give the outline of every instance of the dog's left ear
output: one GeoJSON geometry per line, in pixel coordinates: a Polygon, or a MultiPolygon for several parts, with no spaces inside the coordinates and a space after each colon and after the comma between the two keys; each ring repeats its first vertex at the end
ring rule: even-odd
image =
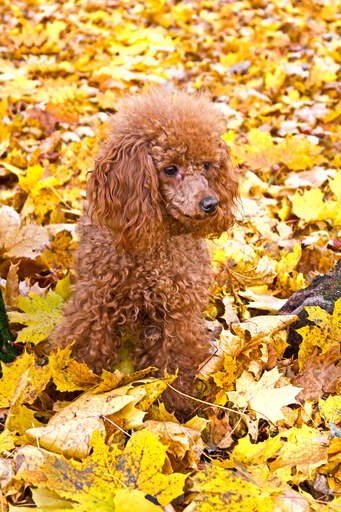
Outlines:
{"type": "Polygon", "coordinates": [[[92,221],[100,225],[109,227],[113,233],[116,246],[128,252],[133,252],[151,249],[162,235],[162,222],[163,218],[159,190],[158,176],[152,158],[149,154],[147,144],[143,141],[134,140],[130,138],[118,137],[112,134],[105,142],[95,163],[95,168],[90,174],[87,186],[87,196],[89,203],[89,214],[92,221]]]}
{"type": "Polygon", "coordinates": [[[233,225],[235,218],[235,210],[239,195],[239,185],[236,170],[233,165],[230,154],[230,150],[224,140],[220,138],[218,144],[220,155],[220,165],[219,170],[215,178],[215,181],[212,187],[216,192],[219,199],[218,215],[214,219],[213,231],[216,236],[229,229],[233,225]]]}

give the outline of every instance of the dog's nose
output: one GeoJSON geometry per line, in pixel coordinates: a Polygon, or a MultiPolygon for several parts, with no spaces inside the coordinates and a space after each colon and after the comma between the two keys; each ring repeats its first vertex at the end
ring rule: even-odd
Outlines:
{"type": "Polygon", "coordinates": [[[199,204],[202,211],[203,211],[208,214],[209,214],[213,213],[216,209],[218,205],[218,200],[214,197],[210,196],[202,199],[199,204]]]}

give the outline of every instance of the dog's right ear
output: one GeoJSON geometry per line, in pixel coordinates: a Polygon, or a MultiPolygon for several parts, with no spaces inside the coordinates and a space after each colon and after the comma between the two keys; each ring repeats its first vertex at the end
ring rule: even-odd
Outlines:
{"type": "Polygon", "coordinates": [[[146,142],[126,137],[115,141],[113,136],[109,137],[103,146],[95,163],[95,169],[91,171],[87,186],[87,196],[89,203],[89,214],[92,221],[100,225],[109,227],[113,233],[116,245],[128,252],[151,249],[155,243],[162,235],[162,215],[158,176],[152,158],[149,153],[146,142]]]}

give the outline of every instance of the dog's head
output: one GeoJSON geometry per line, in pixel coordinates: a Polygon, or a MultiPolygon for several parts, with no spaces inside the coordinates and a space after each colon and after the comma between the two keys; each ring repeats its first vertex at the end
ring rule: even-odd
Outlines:
{"type": "Polygon", "coordinates": [[[112,129],[99,154],[89,180],[87,190],[91,220],[111,228],[117,245],[128,251],[152,248],[171,225],[173,232],[191,232],[195,236],[218,235],[230,227],[233,221],[233,209],[238,189],[235,173],[230,160],[229,151],[221,136],[225,129],[222,115],[213,103],[205,95],[190,95],[183,92],[171,93],[158,88],[149,92],[129,97],[122,102],[118,113],[113,116],[112,129]]]}

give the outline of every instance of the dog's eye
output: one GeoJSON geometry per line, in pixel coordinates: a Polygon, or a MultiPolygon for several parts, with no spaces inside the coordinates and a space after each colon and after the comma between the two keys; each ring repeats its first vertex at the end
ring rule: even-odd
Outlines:
{"type": "Polygon", "coordinates": [[[210,163],[206,161],[206,162],[203,163],[203,166],[206,171],[208,171],[210,167],[210,163]]]}
{"type": "Polygon", "coordinates": [[[165,168],[164,169],[164,173],[167,175],[165,176],[174,177],[178,172],[178,170],[176,166],[169,166],[165,168]]]}

